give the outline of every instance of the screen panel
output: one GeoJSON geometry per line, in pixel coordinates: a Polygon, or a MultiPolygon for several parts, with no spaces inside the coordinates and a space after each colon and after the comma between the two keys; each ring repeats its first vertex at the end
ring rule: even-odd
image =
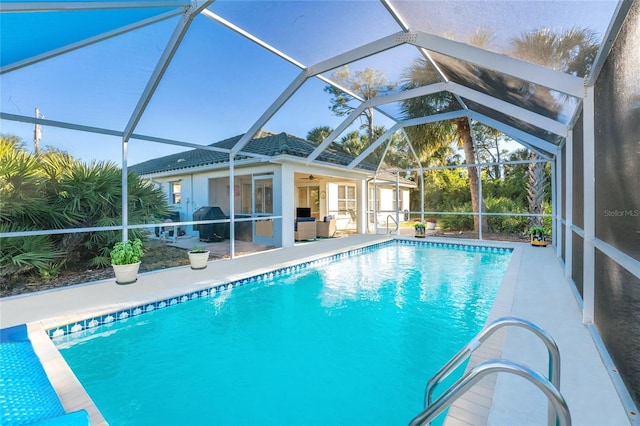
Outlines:
{"type": "Polygon", "coordinates": [[[581,297],[584,298],[583,285],[583,279],[584,275],[583,271],[584,259],[584,253],[583,238],[578,235],[577,233],[573,232],[572,235],[572,269],[571,274],[576,287],[581,297]]]}
{"type": "Polygon", "coordinates": [[[564,238],[564,236],[566,231],[566,227],[563,223],[560,228],[563,236],[562,240],[561,253],[561,257],[565,263],[566,265],[566,238],[564,238]]]}
{"type": "Polygon", "coordinates": [[[625,21],[627,25],[623,27],[599,77],[595,86],[595,132],[596,236],[640,262],[640,191],[637,186],[640,181],[640,167],[638,167],[640,140],[640,77],[638,71],[638,64],[640,60],[640,6],[635,3],[625,21]]]}
{"type": "MultiPolygon", "coordinates": [[[[638,261],[640,260],[640,192],[638,188],[640,173],[638,166],[638,148],[640,144],[640,82],[637,65],[640,60],[640,3],[634,1],[596,83],[594,92],[595,112],[595,236],[638,261]]],[[[595,268],[595,323],[635,404],[640,405],[640,290],[640,279],[600,251],[596,249],[595,268]]]]}
{"type": "Polygon", "coordinates": [[[622,378],[636,404],[640,403],[640,350],[640,285],[640,280],[597,249],[595,267],[596,272],[595,303],[595,323],[622,378]]]}
{"type": "Polygon", "coordinates": [[[554,91],[499,72],[483,68],[467,62],[441,54],[430,52],[435,63],[448,80],[494,97],[552,119],[566,123],[568,118],[564,111],[572,111],[571,104],[575,104],[575,99],[560,94],[554,91]]]}
{"type": "Polygon", "coordinates": [[[583,184],[584,180],[584,176],[583,137],[583,124],[582,115],[574,127],[573,148],[573,183],[572,188],[573,192],[572,207],[572,222],[582,229],[584,226],[584,188],[583,184]]]}

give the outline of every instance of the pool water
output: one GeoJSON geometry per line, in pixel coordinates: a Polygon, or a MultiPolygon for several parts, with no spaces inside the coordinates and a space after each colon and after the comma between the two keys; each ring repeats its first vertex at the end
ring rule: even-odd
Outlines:
{"type": "Polygon", "coordinates": [[[58,346],[62,354],[109,423],[117,425],[405,425],[421,411],[425,382],[482,328],[511,254],[393,244],[290,274],[220,292],[211,297],[198,299],[102,326],[58,346]]]}

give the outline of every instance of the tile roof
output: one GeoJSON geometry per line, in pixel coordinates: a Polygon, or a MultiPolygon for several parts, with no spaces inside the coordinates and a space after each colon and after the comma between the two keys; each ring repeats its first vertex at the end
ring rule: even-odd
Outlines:
{"type": "MultiPolygon", "coordinates": [[[[227,153],[213,151],[202,149],[194,149],[146,161],[129,167],[130,171],[143,175],[225,163],[229,162],[229,157],[227,153]]],[[[284,133],[275,134],[270,132],[260,131],[253,139],[249,141],[241,151],[251,153],[273,157],[281,155],[288,155],[302,158],[306,158],[317,148],[318,144],[313,142],[284,133]]],[[[329,147],[318,156],[316,160],[327,163],[344,166],[348,165],[355,157],[338,151],[329,147]]],[[[209,145],[209,146],[227,149],[231,149],[240,139],[244,135],[238,135],[209,145]]],[[[376,170],[373,165],[363,162],[357,168],[372,171],[376,170]]],[[[250,158],[242,155],[236,155],[237,160],[250,158]]]]}

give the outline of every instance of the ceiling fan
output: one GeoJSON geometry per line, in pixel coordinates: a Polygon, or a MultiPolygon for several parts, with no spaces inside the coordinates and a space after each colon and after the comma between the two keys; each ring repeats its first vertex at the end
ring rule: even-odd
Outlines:
{"type": "Polygon", "coordinates": [[[310,174],[307,179],[313,181],[319,180],[322,179],[318,177],[313,175],[314,174],[310,174]]]}

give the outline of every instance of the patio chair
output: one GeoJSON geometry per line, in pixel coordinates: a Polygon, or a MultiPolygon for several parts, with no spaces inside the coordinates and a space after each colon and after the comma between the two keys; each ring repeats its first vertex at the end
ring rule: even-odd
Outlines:
{"type": "Polygon", "coordinates": [[[296,241],[305,240],[315,240],[317,236],[316,231],[316,223],[314,217],[307,218],[305,217],[296,219],[294,231],[294,238],[296,241]]]}
{"type": "Polygon", "coordinates": [[[330,214],[329,216],[325,216],[323,221],[316,222],[316,236],[319,238],[330,238],[334,236],[336,231],[336,220],[330,214]]]}
{"type": "Polygon", "coordinates": [[[357,216],[355,210],[351,209],[348,209],[348,212],[350,216],[349,222],[348,220],[346,227],[347,226],[348,228],[349,224],[353,224],[355,226],[357,220],[357,216]]]}

